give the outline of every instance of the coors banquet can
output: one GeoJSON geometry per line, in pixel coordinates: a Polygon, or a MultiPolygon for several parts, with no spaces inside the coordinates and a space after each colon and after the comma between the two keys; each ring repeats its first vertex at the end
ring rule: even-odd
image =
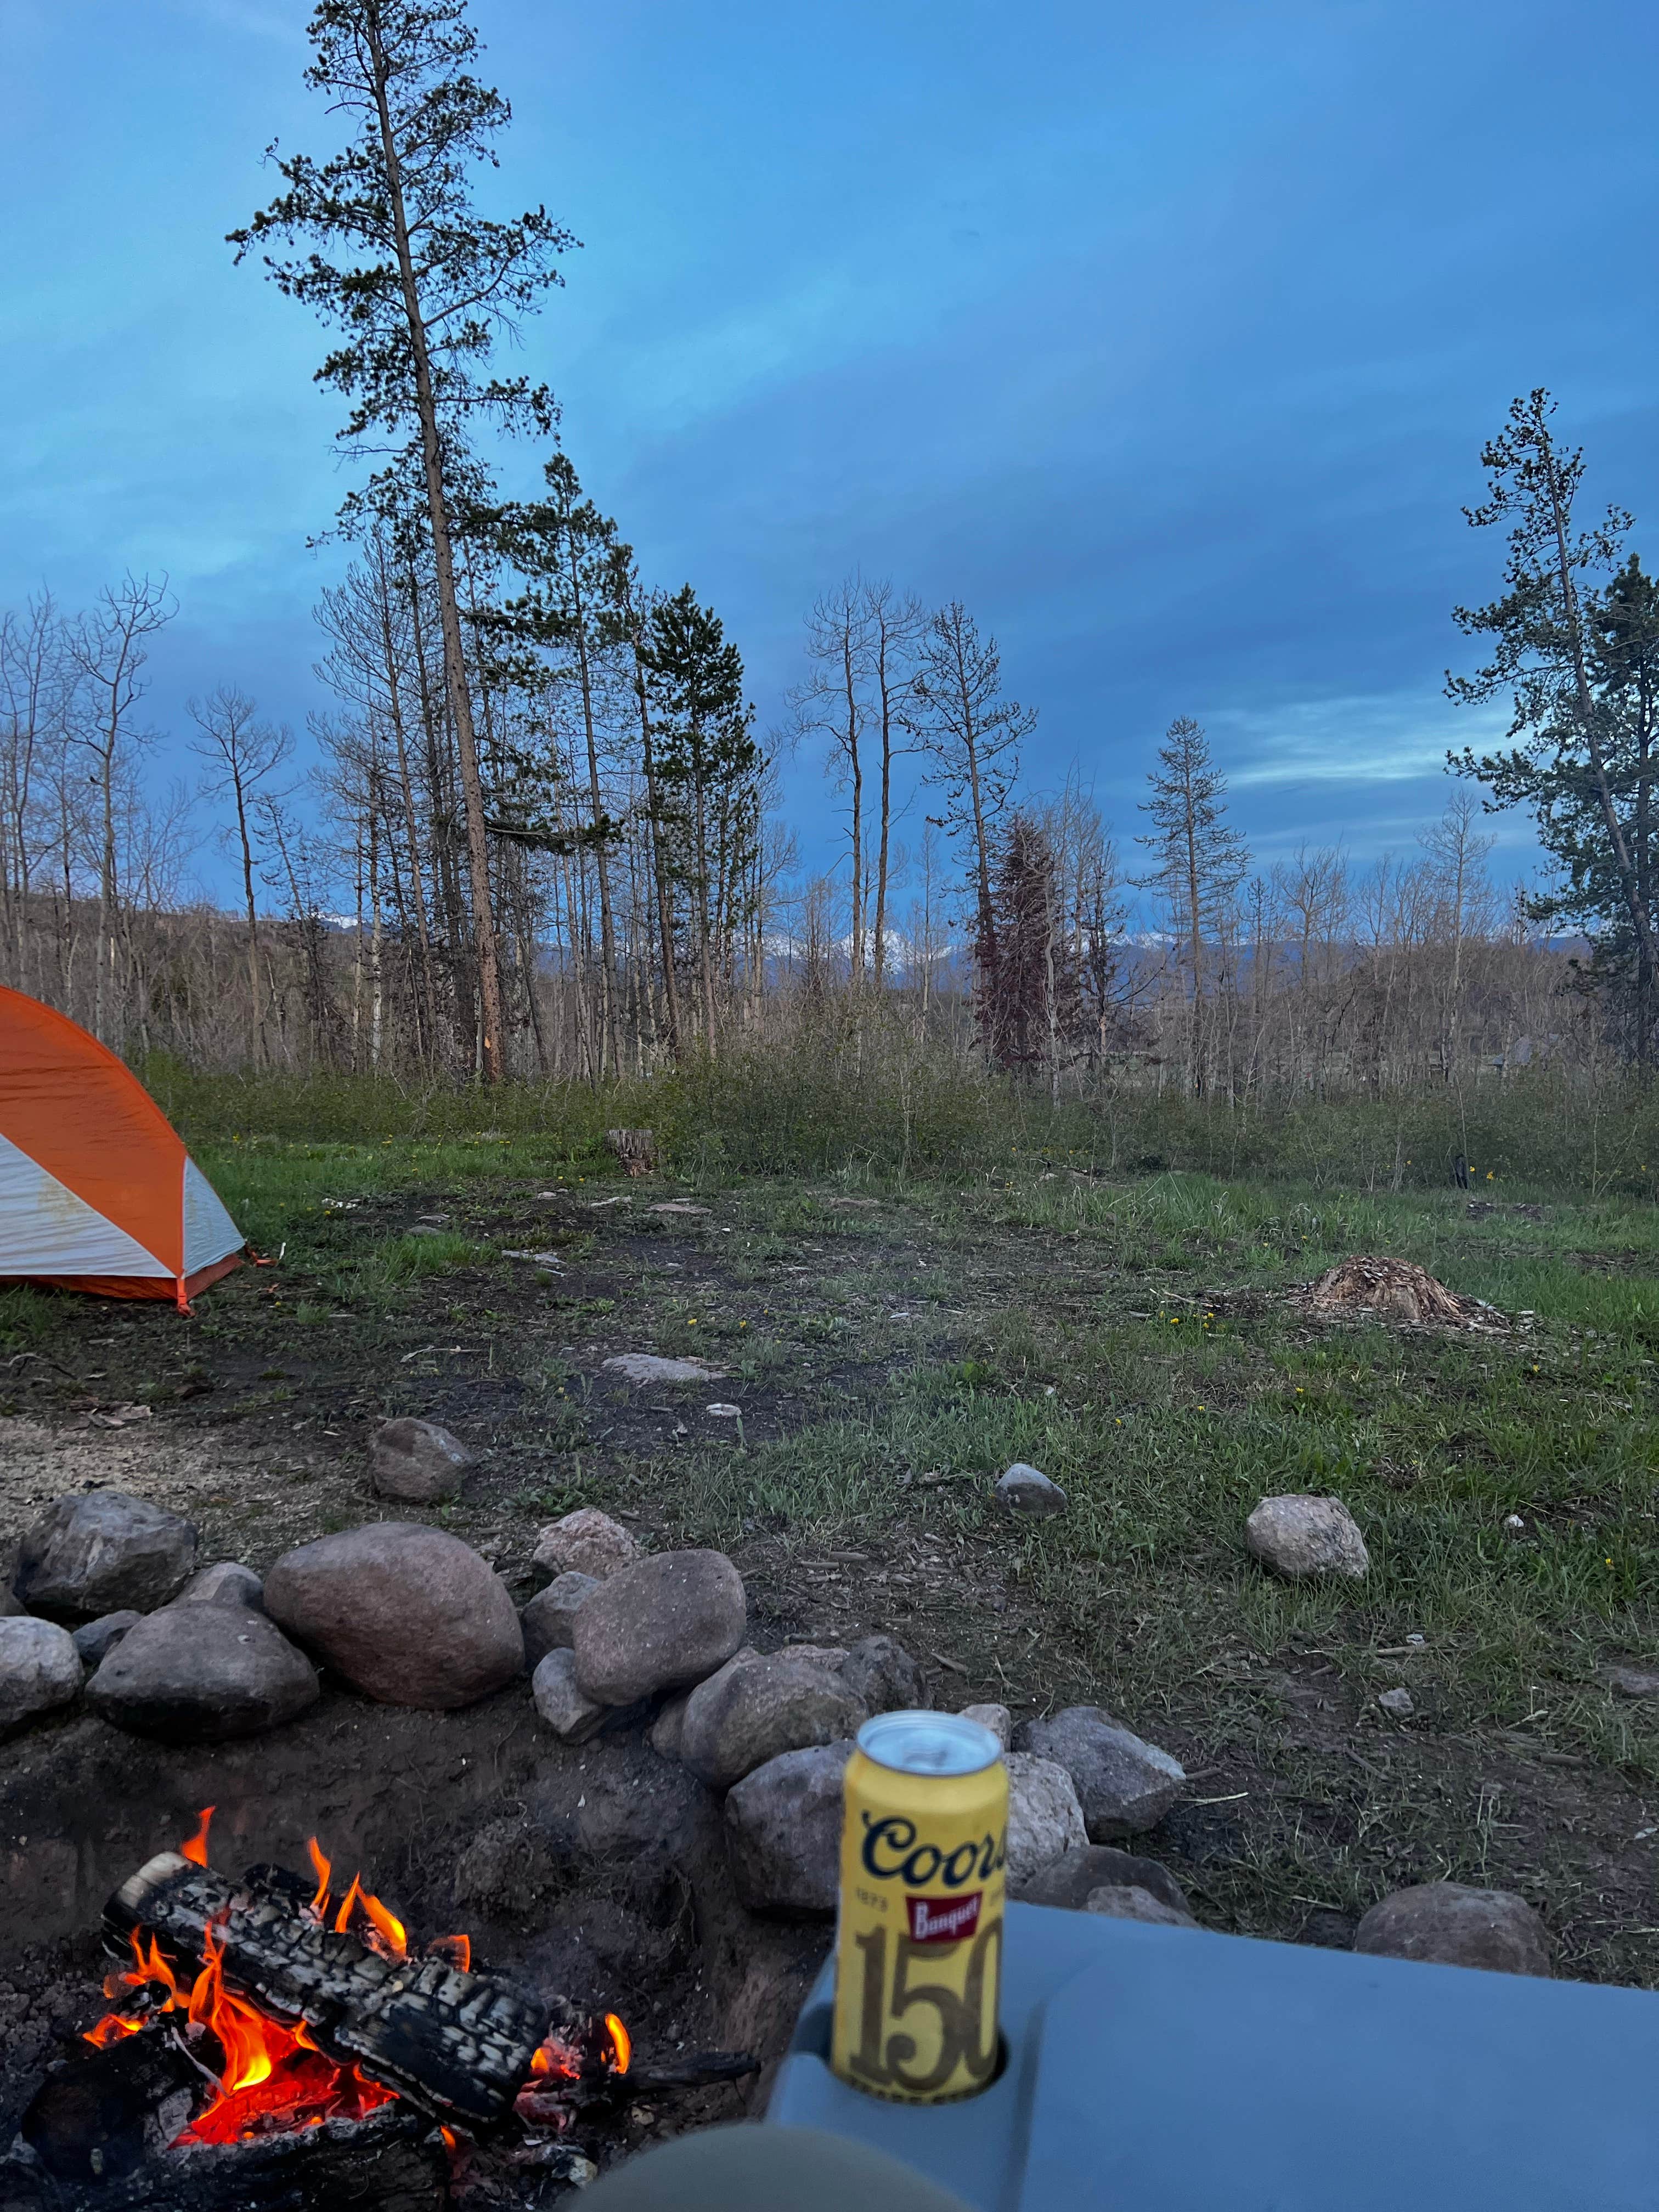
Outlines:
{"type": "Polygon", "coordinates": [[[846,1771],[831,2067],[841,2080],[886,2099],[930,2103],[972,2095],[988,2085],[996,2069],[1009,1779],[998,1740],[988,1729],[961,1717],[916,1711],[884,1713],[864,1723],[846,1771]]]}

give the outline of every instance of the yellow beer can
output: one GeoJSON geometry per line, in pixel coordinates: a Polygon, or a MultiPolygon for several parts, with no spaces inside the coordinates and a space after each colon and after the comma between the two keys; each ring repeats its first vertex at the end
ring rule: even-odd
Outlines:
{"type": "Polygon", "coordinates": [[[970,2096],[986,2087],[996,2071],[1009,1778],[999,1741],[988,1729],[958,1716],[906,1710],[879,1715],[862,1726],[846,1771],[831,2069],[848,2084],[896,2101],[933,2102],[970,2096]]]}

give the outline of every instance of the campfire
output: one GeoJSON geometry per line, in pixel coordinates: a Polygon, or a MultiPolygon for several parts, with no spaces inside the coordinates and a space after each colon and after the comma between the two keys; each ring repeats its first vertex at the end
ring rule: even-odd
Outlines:
{"type": "MultiPolygon", "coordinates": [[[[467,1935],[442,1934],[415,1945],[404,1921],[354,1875],[343,1881],[317,1838],[309,1839],[310,1876],[259,1864],[234,1881],[210,1865],[210,1806],[185,1843],[149,1861],[110,1899],[102,1922],[105,1947],[117,1962],[103,1986],[112,2008],[84,2033],[82,2056],[52,2074],[21,2130],[45,2172],[62,2182],[95,2184],[99,2204],[259,2205],[266,2197],[257,2175],[276,2157],[282,2203],[328,2203],[356,2147],[387,2170],[387,2188],[351,2202],[443,2205],[479,2160],[574,2175],[592,2168],[566,2140],[574,2120],[613,2109],[630,2087],[672,2088],[738,2077],[756,2063],[741,2054],[707,2053],[642,2079],[631,2075],[631,2038],[617,2014],[536,2002],[507,1983],[475,1970],[467,1935]],[[294,2183],[308,2139],[319,2148],[316,2176],[294,2183]],[[173,2172],[174,2196],[157,2197],[149,2184],[158,2165],[173,2172]]],[[[82,2203],[74,2192],[41,2203],[82,2203]]]]}

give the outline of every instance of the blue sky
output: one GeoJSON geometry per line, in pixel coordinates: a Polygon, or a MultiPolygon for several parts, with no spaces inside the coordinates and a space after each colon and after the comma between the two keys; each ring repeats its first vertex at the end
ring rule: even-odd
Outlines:
{"type": "MultiPolygon", "coordinates": [[[[584,241],[524,349],[562,398],[567,449],[659,583],[695,582],[743,647],[763,726],[779,714],[811,596],[858,564],[934,600],[960,595],[1001,641],[1010,689],[1041,710],[1028,780],[1053,786],[1075,761],[1127,841],[1157,737],[1177,713],[1206,722],[1258,858],[1340,836],[1358,859],[1405,846],[1444,802],[1443,749],[1482,730],[1439,696],[1446,665],[1468,663],[1449,610],[1496,586],[1502,548],[1458,512],[1481,490],[1477,453],[1515,392],[1546,383],[1591,459],[1591,494],[1653,513],[1659,308],[1652,278],[1655,15],[1638,0],[1583,8],[1533,0],[1122,6],[1118,0],[837,0],[832,8],[659,0],[474,0],[488,67],[516,109],[499,186],[502,204],[544,200],[584,241]]],[[[282,0],[0,0],[8,129],[0,147],[0,605],[46,581],[71,605],[125,566],[170,573],[181,611],[155,656],[151,718],[167,739],[190,692],[234,681],[296,726],[319,704],[310,607],[337,556],[306,550],[349,482],[330,451],[337,404],[310,386],[322,336],[222,242],[273,189],[265,143],[327,148],[333,128],[301,86],[307,6],[282,0]]],[[[827,854],[816,775],[798,760],[787,789],[809,854],[827,854]]],[[[1504,823],[1505,870],[1529,865],[1525,823],[1504,823]]]]}

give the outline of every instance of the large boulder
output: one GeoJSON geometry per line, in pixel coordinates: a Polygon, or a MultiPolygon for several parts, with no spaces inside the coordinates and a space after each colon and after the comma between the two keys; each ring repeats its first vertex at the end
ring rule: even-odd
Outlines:
{"type": "Polygon", "coordinates": [[[101,1717],[122,1729],[175,1743],[211,1743],[257,1734],[296,1717],[316,1702],[319,1692],[317,1669],[264,1613],[219,1603],[169,1606],[141,1620],[108,1651],[88,1686],[88,1703],[101,1717]]]}
{"type": "Polygon", "coordinates": [[[1539,1914],[1519,1895],[1439,1881],[1395,1891],[1371,1907],[1360,1920],[1353,1948],[1362,1953],[1540,1977],[1551,1976],[1552,1940],[1539,1914]]]}
{"type": "Polygon", "coordinates": [[[927,1708],[930,1701],[925,1677],[918,1662],[890,1636],[877,1633],[862,1639],[852,1646],[841,1663],[840,1672],[849,1690],[864,1703],[871,1715],[887,1711],[927,1708]]]}
{"type": "Polygon", "coordinates": [[[1024,1723],[1015,1733],[1018,1748],[1055,1761],[1066,1769],[1075,1784],[1091,1843],[1105,1844],[1152,1827],[1175,1805],[1185,1787],[1185,1771],[1170,1754],[1138,1737],[1101,1708],[1077,1705],[1046,1719],[1024,1723]]]}
{"type": "Polygon", "coordinates": [[[739,1900],[751,1911],[788,1917],[831,1917],[837,1906],[845,1766],[855,1747],[848,1741],[786,1752],[757,1768],[732,1788],[724,1802],[728,1859],[739,1900]]]}
{"type": "Polygon", "coordinates": [[[1087,1840],[1081,1808],[1070,1776],[1060,1765],[1033,1753],[1016,1752],[1006,1757],[1010,1783],[1006,1877],[1012,1886],[1021,1883],[1062,1854],[1085,1845],[1087,1840]]]}
{"type": "Polygon", "coordinates": [[[641,1556],[639,1545],[629,1532],[597,1508],[581,1508],[539,1529],[532,1558],[533,1565],[556,1577],[573,1571],[602,1581],[635,1562],[641,1556]]]}
{"type": "Polygon", "coordinates": [[[1186,1896],[1173,1875],[1159,1862],[1107,1845],[1089,1845],[1068,1850],[1031,1875],[1016,1890],[1018,1901],[1072,1910],[1087,1910],[1091,1894],[1104,1887],[1137,1888],[1159,1900],[1169,1911],[1188,1920],[1192,1917],[1186,1896]]]}
{"type": "Polygon", "coordinates": [[[419,1524],[388,1521],[327,1536],[284,1554],[271,1568],[264,1583],[266,1611],[274,1620],[352,1686],[382,1702],[435,1711],[464,1706],[501,1686],[524,1669],[524,1644],[519,1620],[505,1587],[487,1562],[456,1536],[419,1524]]]}
{"type": "Polygon", "coordinates": [[[460,1490],[469,1470],[477,1463],[477,1455],[458,1437],[440,1425],[416,1418],[403,1417],[382,1422],[372,1438],[369,1455],[372,1486],[378,1495],[408,1503],[433,1504],[452,1499],[460,1490]]]}
{"type": "Polygon", "coordinates": [[[31,1610],[75,1625],[122,1608],[146,1612],[166,1603],[183,1584],[195,1564],[198,1534],[192,1523],[148,1501],[114,1492],[95,1492],[58,1498],[22,1537],[14,1582],[15,1593],[31,1610]]]}
{"type": "Polygon", "coordinates": [[[869,1709],[839,1673],[808,1660],[741,1652],[692,1690],[681,1722],[678,1755],[690,1770],[714,1789],[727,1789],[758,1766],[787,1751],[836,1742],[854,1735],[869,1715],[869,1709]]]}
{"type": "Polygon", "coordinates": [[[1353,1580],[1362,1579],[1369,1569],[1369,1556],[1361,1532],[1346,1506],[1336,1498],[1289,1493],[1264,1498],[1246,1520],[1245,1543],[1251,1553],[1268,1567],[1290,1579],[1336,1577],[1353,1580]]]}
{"type": "Polygon", "coordinates": [[[533,1672],[542,1659],[553,1650],[573,1649],[574,1613],[589,1595],[601,1586],[598,1577],[570,1570],[559,1575],[521,1609],[520,1618],[524,1638],[526,1666],[533,1672]]]}
{"type": "Polygon", "coordinates": [[[69,1632],[51,1621],[26,1615],[0,1617],[0,1738],[11,1734],[38,1715],[70,1702],[79,1693],[84,1675],[82,1662],[69,1632]]]}
{"type": "Polygon", "coordinates": [[[714,1551],[693,1550],[656,1554],[617,1571],[585,1601],[575,1615],[574,1631],[576,1677],[586,1695],[605,1704],[622,1706],[665,1690],[696,1684],[723,1664],[743,1644],[747,1607],[741,1578],[730,1559],[714,1551]]]}

